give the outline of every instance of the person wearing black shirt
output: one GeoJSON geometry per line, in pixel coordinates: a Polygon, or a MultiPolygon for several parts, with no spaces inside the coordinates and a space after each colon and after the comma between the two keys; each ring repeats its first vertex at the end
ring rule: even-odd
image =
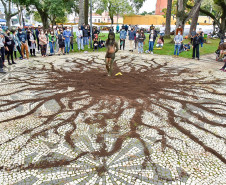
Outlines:
{"type": "Polygon", "coordinates": [[[65,52],[65,42],[64,41],[65,39],[63,35],[63,30],[60,30],[60,34],[58,34],[58,38],[59,48],[58,54],[59,56],[62,50],[63,54],[64,55],[65,55],[64,50],[65,52]]]}
{"type": "Polygon", "coordinates": [[[14,61],[13,56],[13,52],[15,43],[13,39],[12,35],[10,35],[10,31],[8,29],[6,32],[7,35],[5,37],[5,45],[6,51],[8,62],[9,65],[16,64],[14,61]],[[11,56],[12,63],[10,63],[10,59],[8,58],[11,56]]]}
{"type": "Polygon", "coordinates": [[[193,44],[192,48],[193,46],[193,52],[192,59],[195,59],[195,56],[199,61],[200,56],[199,55],[199,44],[203,41],[201,39],[203,38],[199,35],[201,34],[196,34],[193,38],[192,46],[193,44]]]}

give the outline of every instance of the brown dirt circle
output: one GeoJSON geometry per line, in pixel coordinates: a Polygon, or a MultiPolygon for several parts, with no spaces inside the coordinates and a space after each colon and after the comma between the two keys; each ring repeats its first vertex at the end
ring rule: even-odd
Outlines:
{"type": "Polygon", "coordinates": [[[109,96],[114,97],[123,97],[132,100],[138,98],[147,98],[151,94],[157,94],[165,88],[174,88],[174,81],[171,79],[169,74],[162,75],[159,69],[155,70],[149,69],[147,68],[145,72],[135,71],[137,70],[133,69],[129,72],[121,72],[123,76],[115,76],[116,73],[120,72],[120,70],[115,63],[114,68],[114,73],[111,77],[107,76],[106,70],[102,69],[91,69],[90,71],[80,72],[74,72],[76,71],[68,72],[62,72],[58,71],[57,74],[61,73],[60,76],[56,75],[50,76],[50,79],[53,79],[51,84],[57,88],[55,89],[66,89],[69,87],[74,87],[79,91],[88,91],[88,94],[92,97],[98,98],[103,97],[109,96]]]}

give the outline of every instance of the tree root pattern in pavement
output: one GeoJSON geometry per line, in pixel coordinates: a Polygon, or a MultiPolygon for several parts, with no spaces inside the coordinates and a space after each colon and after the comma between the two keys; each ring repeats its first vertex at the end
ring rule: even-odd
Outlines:
{"type": "Polygon", "coordinates": [[[225,182],[226,146],[226,108],[226,80],[213,76],[203,76],[200,71],[177,67],[170,67],[168,62],[155,58],[148,58],[132,55],[121,55],[117,57],[114,66],[114,74],[120,72],[124,75],[108,77],[104,65],[104,60],[92,55],[61,59],[52,62],[45,62],[35,61],[27,67],[16,67],[7,80],[2,80],[0,94],[0,182],[7,184],[108,184],[169,184],[181,182],[191,184],[213,183],[218,184],[225,182]]]}

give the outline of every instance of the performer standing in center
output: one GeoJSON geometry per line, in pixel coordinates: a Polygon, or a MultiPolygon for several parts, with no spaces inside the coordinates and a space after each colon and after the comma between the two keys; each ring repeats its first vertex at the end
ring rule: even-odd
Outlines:
{"type": "Polygon", "coordinates": [[[115,34],[112,32],[110,32],[108,36],[108,38],[106,42],[107,52],[106,51],[105,61],[106,67],[108,74],[108,76],[111,76],[112,74],[112,70],[115,57],[115,54],[118,50],[118,44],[115,40],[115,34]]]}

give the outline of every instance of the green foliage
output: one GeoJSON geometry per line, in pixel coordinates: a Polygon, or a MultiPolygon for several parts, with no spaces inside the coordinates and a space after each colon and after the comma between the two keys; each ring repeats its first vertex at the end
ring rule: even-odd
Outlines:
{"type": "MultiPolygon", "coordinates": [[[[51,21],[51,22],[55,21],[56,18],[64,18],[66,15],[66,13],[72,13],[72,12],[75,8],[76,4],[74,0],[41,0],[43,1],[37,0],[13,0],[21,5],[27,6],[26,7],[27,9],[31,9],[31,6],[34,6],[40,16],[41,19],[44,25],[44,21],[46,22],[49,18],[51,21]]],[[[37,20],[40,18],[36,15],[37,20]]]]}
{"type": "Polygon", "coordinates": [[[56,23],[67,23],[68,21],[67,17],[57,17],[55,20],[56,23]]]}
{"type": "Polygon", "coordinates": [[[151,15],[155,14],[155,11],[149,12],[143,11],[145,12],[143,12],[139,15],[151,15]]]}
{"type": "Polygon", "coordinates": [[[101,14],[105,11],[109,12],[109,15],[112,20],[113,18],[113,16],[120,15],[128,14],[133,13],[133,8],[130,4],[128,0],[95,0],[94,2],[96,6],[96,13],[101,14]]]}
{"type": "Polygon", "coordinates": [[[133,5],[133,6],[136,10],[138,13],[138,10],[142,7],[145,0],[134,0],[132,1],[133,5]]]}
{"type": "Polygon", "coordinates": [[[34,20],[38,22],[42,22],[40,15],[36,10],[33,14],[34,16],[34,20]]]}

